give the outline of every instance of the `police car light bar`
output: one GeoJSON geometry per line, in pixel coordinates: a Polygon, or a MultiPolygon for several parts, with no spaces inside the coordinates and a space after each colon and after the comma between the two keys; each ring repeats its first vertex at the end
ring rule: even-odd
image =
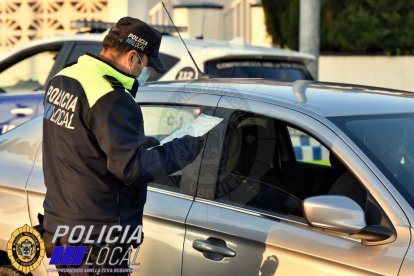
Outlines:
{"type": "MultiPolygon", "coordinates": [[[[115,23],[109,22],[90,20],[78,20],[74,21],[71,21],[71,28],[73,29],[77,29],[84,32],[101,33],[105,31],[115,25],[115,23]]],[[[151,25],[153,28],[157,30],[163,34],[168,34],[176,32],[176,29],[171,25],[151,25]]],[[[178,31],[181,32],[185,32],[187,31],[187,27],[177,27],[178,31]]]]}

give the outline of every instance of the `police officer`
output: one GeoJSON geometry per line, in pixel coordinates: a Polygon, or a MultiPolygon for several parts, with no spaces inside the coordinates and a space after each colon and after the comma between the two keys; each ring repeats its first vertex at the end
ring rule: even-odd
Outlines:
{"type": "Polygon", "coordinates": [[[77,63],[62,70],[48,83],[44,100],[45,110],[43,124],[43,165],[45,182],[47,190],[44,202],[44,228],[49,233],[54,233],[59,225],[66,225],[72,228],[78,225],[90,226],[94,224],[93,234],[99,234],[103,226],[122,225],[138,226],[142,224],[143,209],[146,199],[147,183],[158,177],[163,177],[181,169],[194,160],[199,153],[204,138],[187,136],[172,141],[161,146],[153,147],[159,143],[155,139],[144,134],[143,115],[134,98],[137,89],[149,76],[149,66],[159,73],[167,71],[158,56],[161,39],[160,33],[142,21],[129,17],[123,17],[111,29],[104,39],[103,48],[99,56],[85,54],[79,58],[77,63]]]}

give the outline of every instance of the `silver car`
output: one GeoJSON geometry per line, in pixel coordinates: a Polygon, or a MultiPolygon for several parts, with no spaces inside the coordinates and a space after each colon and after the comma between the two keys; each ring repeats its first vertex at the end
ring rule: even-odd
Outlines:
{"type": "MultiPolygon", "coordinates": [[[[371,274],[392,275],[412,275],[414,271],[414,250],[411,243],[414,218],[414,94],[374,88],[304,81],[289,83],[261,80],[219,80],[191,81],[193,82],[155,83],[141,87],[136,99],[143,110],[146,134],[162,139],[175,130],[191,122],[200,112],[225,119],[210,132],[203,150],[194,162],[178,173],[159,183],[150,183],[144,215],[145,241],[138,253],[139,275],[363,275],[371,274]]],[[[3,265],[7,265],[6,246],[12,232],[18,227],[37,224],[37,214],[43,212],[42,204],[45,192],[42,168],[42,117],[37,117],[0,137],[0,259],[3,265]]],[[[48,259],[44,257],[43,264],[31,273],[42,276],[52,268],[48,259]]]]}

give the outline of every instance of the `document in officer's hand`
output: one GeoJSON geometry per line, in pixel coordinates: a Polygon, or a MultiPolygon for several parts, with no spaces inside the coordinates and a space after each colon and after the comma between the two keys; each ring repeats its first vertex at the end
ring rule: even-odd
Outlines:
{"type": "Polygon", "coordinates": [[[195,120],[189,124],[177,130],[167,137],[163,139],[160,143],[161,145],[171,141],[176,138],[180,138],[186,135],[195,136],[195,137],[202,136],[212,129],[224,119],[212,116],[206,115],[202,113],[195,120]]]}

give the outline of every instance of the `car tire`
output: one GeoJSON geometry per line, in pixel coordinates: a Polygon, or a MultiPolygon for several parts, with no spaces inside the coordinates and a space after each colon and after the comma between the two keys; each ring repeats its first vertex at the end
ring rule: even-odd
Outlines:
{"type": "Polygon", "coordinates": [[[0,266],[0,276],[20,276],[24,275],[23,273],[18,271],[11,265],[6,265],[4,266],[0,266]]]}

